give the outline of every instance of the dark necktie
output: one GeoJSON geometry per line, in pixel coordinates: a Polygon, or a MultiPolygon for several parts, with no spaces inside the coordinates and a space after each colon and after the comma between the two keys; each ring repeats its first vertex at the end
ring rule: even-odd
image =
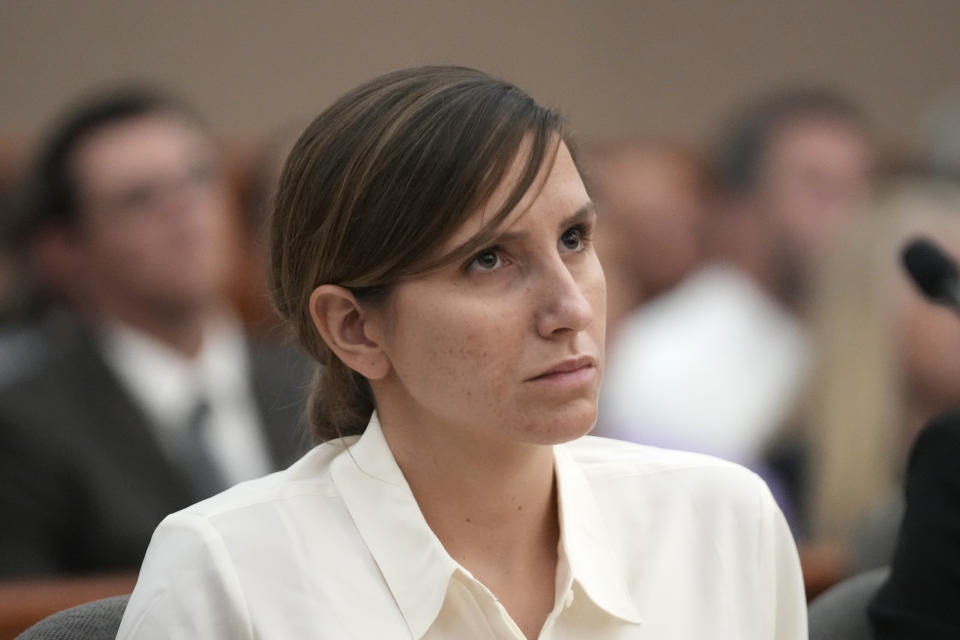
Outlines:
{"type": "Polygon", "coordinates": [[[191,411],[179,447],[180,464],[189,482],[199,498],[205,498],[226,489],[226,483],[211,453],[205,434],[208,428],[211,411],[209,403],[200,397],[191,411]]]}

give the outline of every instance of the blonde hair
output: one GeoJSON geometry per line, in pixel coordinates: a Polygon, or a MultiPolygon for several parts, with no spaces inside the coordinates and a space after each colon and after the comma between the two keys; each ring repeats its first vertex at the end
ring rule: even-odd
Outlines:
{"type": "Polygon", "coordinates": [[[953,186],[914,180],[898,183],[878,194],[846,231],[832,252],[824,257],[811,291],[810,322],[816,354],[803,412],[811,440],[810,522],[813,539],[824,542],[848,542],[862,518],[897,488],[902,472],[907,382],[894,334],[896,294],[903,278],[899,271],[901,245],[921,228],[954,216],[960,220],[960,190],[953,186]]]}

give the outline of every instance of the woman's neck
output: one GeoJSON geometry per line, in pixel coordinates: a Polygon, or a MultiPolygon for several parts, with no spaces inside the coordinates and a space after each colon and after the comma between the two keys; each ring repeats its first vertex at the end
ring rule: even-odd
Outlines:
{"type": "Polygon", "coordinates": [[[553,606],[558,543],[560,532],[552,450],[550,446],[491,441],[475,433],[449,425],[428,426],[420,423],[413,429],[380,412],[384,435],[407,481],[428,524],[451,556],[467,569],[496,595],[528,636],[536,635],[553,606]]]}

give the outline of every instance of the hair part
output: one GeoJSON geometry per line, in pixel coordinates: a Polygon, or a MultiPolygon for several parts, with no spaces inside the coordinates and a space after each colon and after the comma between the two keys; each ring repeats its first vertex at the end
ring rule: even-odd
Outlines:
{"type": "Polygon", "coordinates": [[[301,135],[287,160],[277,192],[271,231],[271,287],[276,310],[293,325],[305,349],[323,366],[308,410],[316,441],[363,432],[375,406],[369,382],[335,357],[315,329],[309,310],[310,294],[322,283],[347,287],[364,304],[380,304],[395,283],[453,263],[482,248],[535,182],[542,169],[553,161],[558,145],[567,139],[561,115],[540,105],[520,89],[474,69],[452,66],[427,66],[388,73],[351,90],[318,116],[301,135]],[[469,217],[485,205],[517,161],[523,161],[521,173],[505,201],[471,240],[445,254],[438,250],[469,217]]]}

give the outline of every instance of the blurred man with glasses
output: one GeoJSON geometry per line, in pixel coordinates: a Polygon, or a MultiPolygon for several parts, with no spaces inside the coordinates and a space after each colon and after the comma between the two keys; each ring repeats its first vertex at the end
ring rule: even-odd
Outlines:
{"type": "Polygon", "coordinates": [[[194,112],[174,99],[148,91],[124,90],[95,97],[65,115],[40,149],[29,183],[24,231],[39,279],[70,318],[49,331],[44,353],[0,389],[0,576],[127,570],[137,568],[153,530],[163,516],[240,481],[267,473],[296,458],[301,440],[298,433],[303,368],[297,358],[248,338],[224,295],[234,259],[233,209],[222,161],[206,127],[194,112]]]}

